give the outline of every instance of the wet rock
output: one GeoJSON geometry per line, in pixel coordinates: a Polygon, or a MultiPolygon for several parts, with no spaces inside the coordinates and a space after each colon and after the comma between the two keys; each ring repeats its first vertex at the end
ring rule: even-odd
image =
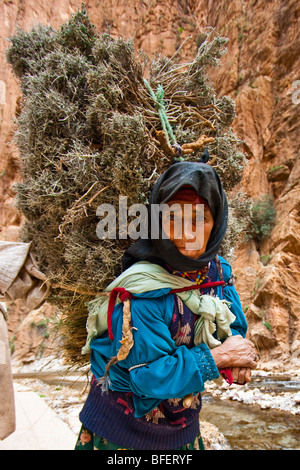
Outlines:
{"type": "Polygon", "coordinates": [[[200,421],[200,426],[202,439],[206,450],[230,450],[231,448],[224,436],[217,427],[212,424],[205,421],[200,421]]]}

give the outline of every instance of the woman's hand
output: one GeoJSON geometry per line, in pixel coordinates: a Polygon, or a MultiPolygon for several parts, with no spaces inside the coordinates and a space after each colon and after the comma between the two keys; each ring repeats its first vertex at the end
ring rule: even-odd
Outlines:
{"type": "Polygon", "coordinates": [[[236,367],[232,367],[231,370],[233,381],[233,382],[238,384],[243,385],[251,381],[251,370],[250,368],[236,367]]]}
{"type": "MultiPolygon", "coordinates": [[[[258,366],[256,362],[257,358],[255,347],[253,343],[250,340],[246,339],[239,335],[231,336],[224,341],[221,345],[211,350],[211,353],[216,364],[218,369],[227,368],[239,368],[254,369],[258,366]]],[[[235,370],[235,374],[239,373],[235,370]]],[[[247,373],[247,377],[250,375],[247,373]]]]}

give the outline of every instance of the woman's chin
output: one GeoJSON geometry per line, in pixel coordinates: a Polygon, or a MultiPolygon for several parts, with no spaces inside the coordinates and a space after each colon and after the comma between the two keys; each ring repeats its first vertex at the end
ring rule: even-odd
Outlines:
{"type": "Polygon", "coordinates": [[[180,253],[185,256],[192,259],[197,259],[202,255],[204,251],[202,250],[194,250],[183,248],[177,248],[180,253]]]}

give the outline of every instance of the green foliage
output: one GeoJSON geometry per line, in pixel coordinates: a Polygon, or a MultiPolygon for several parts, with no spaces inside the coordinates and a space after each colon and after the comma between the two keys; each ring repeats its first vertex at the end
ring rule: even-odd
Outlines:
{"type": "Polygon", "coordinates": [[[95,36],[94,26],[89,20],[88,14],[86,9],[83,4],[81,11],[78,11],[77,14],[72,17],[70,21],[62,25],[59,37],[57,42],[72,52],[77,49],[86,56],[90,56],[92,52],[95,42],[96,37],[95,36]]]}
{"type": "Polygon", "coordinates": [[[264,255],[260,255],[260,259],[263,265],[266,266],[271,260],[273,256],[271,254],[268,254],[264,255]]]}
{"type": "Polygon", "coordinates": [[[272,326],[269,322],[265,321],[263,322],[265,323],[263,323],[266,328],[271,331],[272,330],[272,326]]]}
{"type": "Polygon", "coordinates": [[[273,198],[268,195],[265,195],[256,201],[255,201],[252,207],[252,212],[250,222],[247,231],[247,239],[253,239],[258,242],[269,236],[275,224],[276,218],[276,210],[275,210],[273,198]]]}
{"type": "MultiPolygon", "coordinates": [[[[220,254],[226,258],[230,262],[234,262],[235,253],[235,249],[242,241],[250,219],[252,203],[252,200],[246,197],[245,194],[238,192],[235,197],[229,199],[228,204],[229,208],[228,223],[228,227],[220,248],[220,254]]],[[[236,163],[233,164],[233,168],[236,163]]]]}

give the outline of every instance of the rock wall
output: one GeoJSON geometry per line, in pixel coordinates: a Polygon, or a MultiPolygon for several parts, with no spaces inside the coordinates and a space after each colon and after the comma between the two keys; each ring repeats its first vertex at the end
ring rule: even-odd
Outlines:
{"type": "Polygon", "coordinates": [[[275,226],[270,237],[258,245],[252,241],[241,247],[234,266],[237,277],[237,285],[250,326],[249,336],[256,343],[263,361],[294,361],[300,356],[299,329],[300,308],[299,287],[300,222],[299,213],[300,204],[299,171],[299,136],[297,132],[297,117],[299,113],[299,103],[297,97],[297,89],[300,70],[300,41],[299,37],[300,19],[300,4],[295,1],[238,1],[229,3],[232,8],[227,9],[227,18],[224,17],[224,2],[217,2],[218,8],[208,16],[208,22],[213,25],[224,35],[230,38],[229,52],[224,65],[215,78],[218,89],[231,95],[236,100],[237,116],[234,128],[239,137],[244,141],[244,149],[249,159],[242,186],[243,191],[255,198],[267,193],[274,197],[277,214],[275,226]]]}
{"type": "MultiPolygon", "coordinates": [[[[300,355],[300,303],[298,289],[300,278],[300,224],[299,151],[300,139],[297,126],[300,104],[300,3],[296,0],[183,0],[101,0],[86,0],[85,5],[99,32],[108,30],[111,34],[134,38],[136,47],[150,54],[158,52],[171,56],[184,41],[179,53],[184,61],[194,55],[205,26],[213,26],[218,33],[229,38],[228,53],[222,60],[222,67],[214,71],[212,78],[218,92],[229,95],[236,101],[237,117],[234,123],[234,130],[243,141],[248,163],[240,189],[254,198],[266,193],[274,196],[277,213],[276,223],[270,237],[259,244],[251,241],[242,245],[237,254],[234,269],[237,276],[236,284],[250,325],[249,336],[257,344],[262,362],[296,362],[300,355]]],[[[20,98],[18,85],[5,61],[5,50],[8,46],[7,38],[18,28],[30,29],[37,23],[50,25],[56,28],[81,7],[81,0],[3,0],[0,4],[0,147],[1,151],[0,170],[0,239],[17,240],[21,218],[14,207],[14,184],[20,176],[17,150],[13,142],[14,120],[18,113],[20,98]]]]}

